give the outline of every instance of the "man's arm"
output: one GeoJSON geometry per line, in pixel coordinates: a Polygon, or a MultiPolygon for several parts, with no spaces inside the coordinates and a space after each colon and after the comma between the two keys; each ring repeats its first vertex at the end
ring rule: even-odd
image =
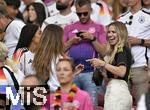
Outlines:
{"type": "Polygon", "coordinates": [[[150,39],[142,39],[134,37],[129,36],[131,37],[128,38],[130,45],[131,43],[131,46],[141,45],[142,46],[148,46],[146,47],[150,48],[150,39]]]}
{"type": "Polygon", "coordinates": [[[95,41],[91,41],[91,42],[95,49],[100,55],[105,56],[106,52],[106,44],[100,44],[96,39],[95,41]]]}
{"type": "Polygon", "coordinates": [[[66,52],[73,44],[78,44],[82,39],[79,37],[74,36],[74,37],[71,38],[66,42],[65,43],[64,51],[66,52]]]}
{"type": "Polygon", "coordinates": [[[89,32],[87,31],[82,31],[85,32],[81,34],[83,37],[83,39],[86,39],[90,41],[94,48],[100,55],[105,56],[106,50],[106,43],[103,43],[103,44],[99,42],[97,38],[89,32]]]}

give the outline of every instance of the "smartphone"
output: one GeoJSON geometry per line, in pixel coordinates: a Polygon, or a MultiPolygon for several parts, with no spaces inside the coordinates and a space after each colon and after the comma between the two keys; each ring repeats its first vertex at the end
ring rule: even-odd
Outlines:
{"type": "Polygon", "coordinates": [[[80,31],[76,33],[76,36],[82,38],[84,37],[81,35],[83,32],[80,32],[80,31]]]}

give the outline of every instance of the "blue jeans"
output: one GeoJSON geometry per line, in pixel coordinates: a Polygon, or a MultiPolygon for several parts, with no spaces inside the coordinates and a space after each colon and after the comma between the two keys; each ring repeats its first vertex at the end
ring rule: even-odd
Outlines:
{"type": "Polygon", "coordinates": [[[78,76],[77,74],[75,78],[74,79],[74,83],[82,90],[84,90],[88,92],[92,99],[93,105],[98,105],[97,90],[97,88],[95,84],[92,80],[93,72],[89,72],[85,73],[80,73],[78,76]]]}

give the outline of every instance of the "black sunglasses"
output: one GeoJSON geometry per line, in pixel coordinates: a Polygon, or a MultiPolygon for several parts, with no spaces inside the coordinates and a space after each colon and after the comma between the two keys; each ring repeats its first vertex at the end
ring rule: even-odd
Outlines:
{"type": "Polygon", "coordinates": [[[83,16],[87,16],[88,14],[88,12],[78,12],[76,13],[80,18],[83,14],[83,16]]]}
{"type": "Polygon", "coordinates": [[[131,25],[132,23],[133,15],[129,16],[129,18],[130,21],[128,23],[126,20],[126,24],[131,25]]]}

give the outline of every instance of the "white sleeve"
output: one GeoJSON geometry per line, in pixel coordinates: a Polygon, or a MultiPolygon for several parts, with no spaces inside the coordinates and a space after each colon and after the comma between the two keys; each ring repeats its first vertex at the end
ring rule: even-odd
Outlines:
{"type": "Polygon", "coordinates": [[[43,32],[45,28],[48,24],[46,21],[46,19],[42,24],[41,28],[42,32],[43,32]]]}

